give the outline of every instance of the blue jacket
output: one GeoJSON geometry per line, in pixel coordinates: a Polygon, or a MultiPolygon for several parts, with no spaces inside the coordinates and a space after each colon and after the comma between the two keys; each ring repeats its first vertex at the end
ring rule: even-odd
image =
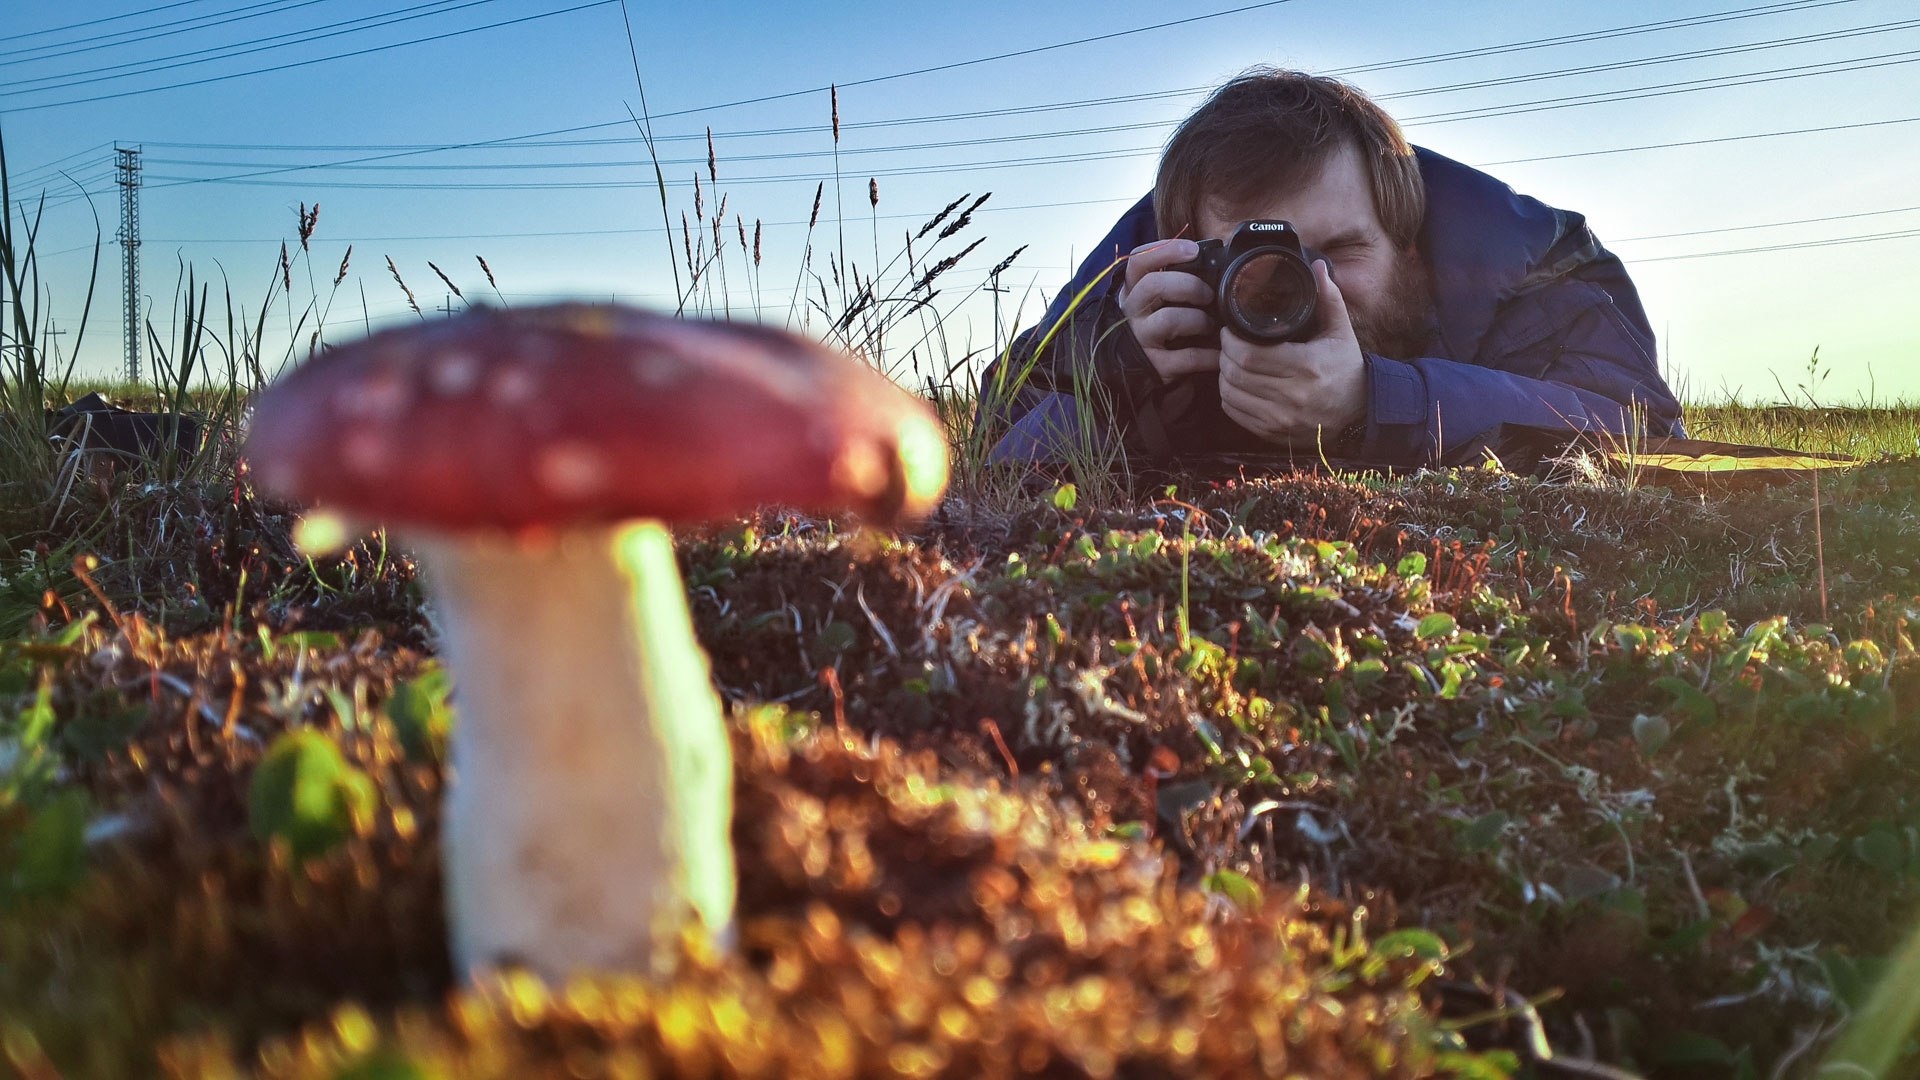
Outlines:
{"type": "MultiPolygon", "coordinates": [[[[1648,435],[1682,435],[1679,404],[1659,373],[1653,334],[1634,286],[1619,259],[1600,245],[1581,216],[1521,195],[1488,174],[1416,147],[1428,199],[1418,249],[1431,270],[1437,321],[1424,356],[1402,360],[1366,355],[1369,398],[1364,440],[1340,455],[1386,466],[1471,462],[1508,423],[1579,432],[1625,433],[1639,420],[1648,435]]],[[[1081,405],[1094,399],[1092,431],[1119,433],[1130,452],[1152,459],[1179,452],[1276,450],[1224,415],[1213,374],[1162,382],[1126,325],[1117,300],[1124,269],[1115,267],[1070,314],[1073,298],[1123,254],[1158,237],[1150,194],[1128,210],[1088,257],[1042,318],[985,371],[976,423],[989,424],[995,462],[1055,460],[1078,431],[1081,405]]]]}

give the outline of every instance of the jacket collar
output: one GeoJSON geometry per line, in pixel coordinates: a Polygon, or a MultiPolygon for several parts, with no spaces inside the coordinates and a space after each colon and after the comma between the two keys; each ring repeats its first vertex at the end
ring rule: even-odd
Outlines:
{"type": "Polygon", "coordinates": [[[1536,199],[1520,194],[1490,175],[1418,146],[1414,150],[1426,185],[1427,209],[1418,240],[1421,253],[1431,270],[1439,329],[1448,356],[1458,359],[1474,359],[1500,305],[1517,293],[1557,240],[1568,217],[1536,199]]]}

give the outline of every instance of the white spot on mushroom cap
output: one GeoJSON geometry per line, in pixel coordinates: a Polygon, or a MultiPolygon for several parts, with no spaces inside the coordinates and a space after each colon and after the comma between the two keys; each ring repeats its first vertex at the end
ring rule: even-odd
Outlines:
{"type": "Polygon", "coordinates": [[[350,431],[345,437],[341,446],[341,462],[349,471],[364,476],[375,476],[383,471],[391,455],[387,439],[375,430],[362,427],[350,431]]]}
{"type": "Polygon", "coordinates": [[[334,398],[335,409],[342,417],[376,421],[390,419],[404,412],[411,403],[413,395],[400,373],[392,370],[380,370],[365,380],[342,387],[334,398]]]}
{"type": "Polygon", "coordinates": [[[429,383],[433,391],[441,396],[452,397],[466,394],[481,380],[482,364],[478,357],[466,352],[455,352],[435,360],[430,367],[429,383]]]}
{"type": "Polygon", "coordinates": [[[495,402],[502,405],[522,405],[530,401],[536,396],[540,386],[538,378],[523,366],[508,367],[494,375],[489,384],[488,395],[495,402]]]}
{"type": "Polygon", "coordinates": [[[677,355],[665,353],[656,353],[633,359],[628,366],[633,376],[642,386],[654,389],[665,389],[683,380],[691,374],[689,366],[683,358],[677,355]]]}
{"type": "Polygon", "coordinates": [[[610,481],[610,471],[603,455],[589,446],[579,443],[561,443],[541,451],[536,464],[536,477],[549,493],[564,498],[586,498],[603,491],[610,481]]]}
{"type": "Polygon", "coordinates": [[[870,498],[884,491],[889,481],[888,463],[886,454],[872,442],[863,439],[849,442],[833,462],[832,475],[835,485],[855,498],[870,498]]]}
{"type": "Polygon", "coordinates": [[[766,355],[766,347],[711,328],[671,326],[651,328],[664,353],[680,361],[689,376],[721,376],[743,386],[761,389],[791,406],[802,409],[816,408],[823,393],[809,372],[774,355],[766,355]]]}
{"type": "Polygon", "coordinates": [[[276,460],[250,463],[256,485],[267,490],[284,495],[295,492],[300,486],[299,482],[300,474],[298,468],[288,462],[276,460]]]}

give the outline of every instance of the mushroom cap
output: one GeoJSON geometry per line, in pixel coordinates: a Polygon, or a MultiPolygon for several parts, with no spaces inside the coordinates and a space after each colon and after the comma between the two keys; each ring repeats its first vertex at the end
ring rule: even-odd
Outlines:
{"type": "Polygon", "coordinates": [[[262,394],[254,411],[244,453],[256,483],[274,495],[389,524],[446,530],[551,528],[638,518],[694,522],[738,515],[770,503],[822,514],[848,510],[883,524],[924,515],[938,499],[948,478],[945,430],[929,406],[865,364],[799,336],[759,326],[678,318],[617,306],[569,303],[511,310],[475,309],[454,318],[388,330],[323,354],[294,370],[262,394]]]}

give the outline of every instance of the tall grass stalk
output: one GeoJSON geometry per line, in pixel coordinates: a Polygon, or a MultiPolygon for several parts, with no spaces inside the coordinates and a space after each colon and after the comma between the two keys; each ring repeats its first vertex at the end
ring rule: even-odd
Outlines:
{"type": "Polygon", "coordinates": [[[43,192],[30,214],[23,206],[16,220],[14,197],[6,159],[4,135],[0,133],[0,490],[0,502],[8,506],[37,506],[49,496],[60,478],[61,462],[51,444],[48,408],[64,402],[89,322],[99,274],[99,263],[104,234],[94,208],[95,237],[92,267],[73,348],[64,367],[54,370],[44,344],[51,336],[53,317],[48,289],[40,274],[36,243],[46,207],[43,192]]]}

